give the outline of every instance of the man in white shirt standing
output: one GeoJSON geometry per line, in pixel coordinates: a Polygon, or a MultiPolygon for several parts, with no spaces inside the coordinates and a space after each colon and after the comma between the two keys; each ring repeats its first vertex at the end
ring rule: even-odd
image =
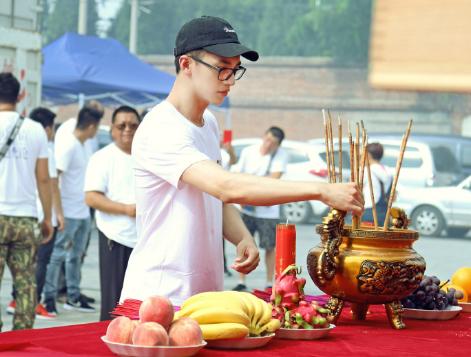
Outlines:
{"type": "MultiPolygon", "coordinates": [[[[56,115],[48,109],[43,107],[37,107],[30,112],[29,117],[34,121],[40,124],[45,130],[48,140],[48,169],[50,178],[52,195],[52,224],[54,231],[51,239],[46,243],[40,244],[38,248],[36,260],[36,274],[37,296],[36,317],[40,319],[51,319],[56,317],[51,314],[49,314],[41,302],[41,298],[45,280],[47,265],[51,256],[57,231],[63,230],[64,226],[64,219],[58,184],[57,173],[54,155],[54,145],[53,141],[54,135],[54,122],[56,115]]],[[[15,297],[16,293],[13,286],[13,299],[6,309],[8,313],[14,314],[16,304],[15,297]]],[[[44,216],[40,199],[38,196],[37,201],[38,222],[42,221],[44,216]]]]}
{"type": "MultiPolygon", "coordinates": [[[[285,135],[281,128],[274,126],[268,129],[265,133],[261,144],[257,144],[244,148],[241,153],[240,158],[234,169],[237,172],[279,179],[286,170],[288,160],[286,152],[280,147],[285,135]]],[[[252,235],[258,232],[259,240],[259,247],[265,249],[266,280],[266,284],[265,288],[271,288],[274,275],[275,263],[275,246],[276,226],[279,222],[280,216],[280,209],[278,205],[272,206],[261,206],[241,205],[242,218],[245,224],[252,235]]],[[[239,274],[239,284],[232,290],[241,291],[246,291],[245,274],[239,274]]]]}
{"type": "Polygon", "coordinates": [[[62,264],[65,260],[65,277],[67,289],[67,298],[64,308],[69,310],[74,309],[85,312],[91,312],[95,310],[80,293],[81,267],[81,261],[86,245],[90,228],[90,209],[85,203],[84,187],[85,173],[89,158],[89,152],[84,144],[87,139],[93,138],[96,134],[101,116],[99,112],[91,108],[85,107],[79,111],[77,123],[73,136],[67,141],[55,146],[56,167],[58,171],[62,203],[65,220],[65,229],[57,234],[52,254],[47,268],[46,281],[44,292],[46,309],[50,314],[57,314],[55,303],[59,274],[62,264]]]}
{"type": "Polygon", "coordinates": [[[101,304],[100,321],[111,319],[110,313],[118,302],[123,284],[124,276],[130,255],[137,239],[135,216],[136,215],[134,174],[131,153],[132,140],[140,122],[140,117],[136,110],[128,106],[121,106],[114,111],[112,115],[111,135],[114,142],[97,152],[91,157],[87,169],[85,181],[85,199],[87,204],[96,210],[96,221],[99,237],[100,286],[101,296],[101,304]]]}
{"type": "Polygon", "coordinates": [[[5,262],[10,269],[16,291],[16,306],[13,322],[13,329],[28,329],[33,327],[36,306],[35,255],[41,238],[36,237],[34,230],[37,224],[36,189],[39,194],[44,213],[44,218],[41,223],[41,228],[45,244],[52,236],[51,213],[51,189],[48,170],[47,136],[41,125],[28,118],[23,118],[15,111],[20,87],[18,80],[10,73],[0,73],[0,276],[2,278],[5,262]],[[12,131],[17,133],[12,137],[12,131]]]}
{"type": "MultiPolygon", "coordinates": [[[[371,143],[367,145],[367,151],[370,162],[370,167],[372,180],[372,184],[378,220],[378,224],[382,225],[386,216],[387,208],[387,204],[391,190],[393,175],[380,162],[383,156],[384,150],[382,144],[375,142],[377,143],[371,143]]],[[[368,180],[368,175],[365,175],[364,189],[365,210],[361,220],[373,223],[374,219],[372,209],[372,203],[368,180]]]]}
{"type": "MultiPolygon", "coordinates": [[[[69,118],[60,125],[57,130],[55,134],[55,142],[56,146],[61,146],[66,145],[66,142],[71,140],[71,138],[74,134],[77,122],[77,118],[69,118]]],[[[98,139],[95,135],[93,138],[90,138],[85,141],[84,145],[88,151],[90,156],[98,150],[98,139]]],[[[90,100],[92,101],[86,103],[85,107],[93,109],[100,114],[100,118],[102,118],[104,113],[104,109],[103,105],[99,102],[95,100],[90,100]]]]}
{"type": "Polygon", "coordinates": [[[246,72],[240,61],[240,55],[252,61],[258,60],[258,53],[240,44],[236,32],[228,22],[220,18],[205,16],[191,20],[182,26],[178,34],[174,51],[177,76],[173,87],[167,99],[156,106],[148,113],[136,132],[132,148],[132,155],[135,163],[137,243],[130,257],[120,300],[131,298],[142,300],[154,294],[168,296],[174,305],[179,305],[190,296],[203,291],[223,290],[223,268],[222,235],[236,246],[237,256],[231,268],[246,274],[255,269],[259,262],[259,253],[253,238],[243,223],[238,211],[231,203],[258,205],[273,205],[292,201],[319,199],[331,206],[361,213],[363,204],[360,192],[355,184],[324,184],[276,180],[269,178],[228,172],[220,166],[219,130],[216,119],[207,109],[209,104],[221,105],[233,85],[246,72]]]}

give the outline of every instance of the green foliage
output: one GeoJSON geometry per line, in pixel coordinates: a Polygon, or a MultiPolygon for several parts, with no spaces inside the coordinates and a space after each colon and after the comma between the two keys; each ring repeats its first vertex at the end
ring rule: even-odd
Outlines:
{"type": "MultiPolygon", "coordinates": [[[[192,18],[204,15],[220,16],[226,19],[235,27],[242,42],[255,49],[263,56],[330,56],[340,65],[356,65],[367,66],[372,0],[228,0],[224,1],[204,0],[179,0],[178,3],[168,0],[154,0],[148,7],[152,14],[140,13],[138,24],[138,52],[142,54],[156,53],[163,54],[172,54],[176,33],[183,24],[192,18]]],[[[126,45],[129,41],[129,3],[125,0],[122,7],[113,23],[108,35],[116,38],[126,45]]]]}
{"type": "Polygon", "coordinates": [[[362,64],[366,65],[368,58],[368,51],[370,31],[372,0],[348,0],[322,1],[310,0],[310,10],[305,16],[307,25],[312,27],[312,31],[317,34],[319,43],[319,49],[322,55],[326,55],[332,57],[337,63],[346,64],[362,64]]]}
{"type": "MultiPolygon", "coordinates": [[[[77,32],[78,28],[78,14],[79,0],[57,0],[55,1],[47,0],[46,10],[53,9],[50,13],[45,11],[43,15],[43,29],[42,34],[45,43],[48,43],[56,39],[61,36],[66,32],[77,32]]],[[[97,6],[95,0],[88,0],[87,15],[87,35],[96,35],[96,24],[98,19],[97,6]]]]}

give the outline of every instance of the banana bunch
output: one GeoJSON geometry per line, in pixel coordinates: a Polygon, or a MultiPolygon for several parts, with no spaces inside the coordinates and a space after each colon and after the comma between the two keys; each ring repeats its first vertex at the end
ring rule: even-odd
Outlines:
{"type": "Polygon", "coordinates": [[[279,319],[272,319],[272,305],[247,292],[227,291],[219,292],[206,292],[194,295],[182,303],[181,310],[175,314],[175,319],[182,317],[191,317],[199,323],[203,333],[203,339],[208,340],[231,338],[242,338],[248,335],[253,336],[257,336],[274,332],[281,327],[279,319]]]}

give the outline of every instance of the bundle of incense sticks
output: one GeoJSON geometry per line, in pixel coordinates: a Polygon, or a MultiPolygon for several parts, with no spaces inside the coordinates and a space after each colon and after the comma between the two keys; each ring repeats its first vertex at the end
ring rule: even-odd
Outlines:
{"type": "MultiPolygon", "coordinates": [[[[368,135],[362,120],[360,128],[360,123],[356,123],[355,142],[350,129],[350,123],[348,123],[348,137],[350,153],[350,180],[358,185],[361,193],[363,190],[365,169],[366,167],[368,178],[368,185],[370,193],[374,223],[374,228],[378,229],[378,223],[377,212],[372,184],[370,164],[367,148],[368,142],[368,135]]],[[[330,112],[323,109],[322,112],[324,124],[324,133],[325,139],[327,168],[329,183],[343,182],[342,165],[342,122],[340,116],[338,116],[338,146],[339,170],[338,180],[335,164],[335,157],[333,131],[332,119],[330,112]]],[[[396,193],[396,188],[402,163],[413,121],[410,120],[402,141],[399,155],[396,166],[395,173],[388,202],[386,216],[383,225],[383,230],[388,230],[391,207],[396,193]]],[[[352,224],[352,229],[360,229],[361,223],[361,216],[353,215],[352,224]]]]}

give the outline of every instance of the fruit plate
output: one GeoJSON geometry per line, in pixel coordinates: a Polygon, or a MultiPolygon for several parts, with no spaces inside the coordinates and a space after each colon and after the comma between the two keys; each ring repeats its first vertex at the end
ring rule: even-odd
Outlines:
{"type": "Polygon", "coordinates": [[[205,340],[201,344],[192,346],[140,346],[111,342],[106,339],[106,336],[102,336],[101,339],[108,347],[112,352],[120,356],[147,357],[187,357],[195,355],[201,349],[207,345],[205,340]]]}
{"type": "Polygon", "coordinates": [[[403,311],[402,317],[411,319],[434,320],[446,320],[454,318],[463,308],[459,306],[450,306],[443,310],[434,310],[414,309],[404,308],[404,313],[403,311]]]}
{"type": "Polygon", "coordinates": [[[465,312],[471,312],[471,303],[459,302],[459,306],[462,307],[462,311],[465,312]]]}
{"type": "Polygon", "coordinates": [[[296,340],[311,340],[320,339],[326,337],[335,326],[334,324],[330,324],[328,328],[308,329],[298,329],[280,328],[276,333],[276,338],[296,340]]]}
{"type": "Polygon", "coordinates": [[[267,344],[272,340],[275,335],[274,333],[265,336],[255,337],[250,337],[231,339],[227,339],[207,340],[207,348],[224,349],[253,349],[261,347],[267,344]]]}

